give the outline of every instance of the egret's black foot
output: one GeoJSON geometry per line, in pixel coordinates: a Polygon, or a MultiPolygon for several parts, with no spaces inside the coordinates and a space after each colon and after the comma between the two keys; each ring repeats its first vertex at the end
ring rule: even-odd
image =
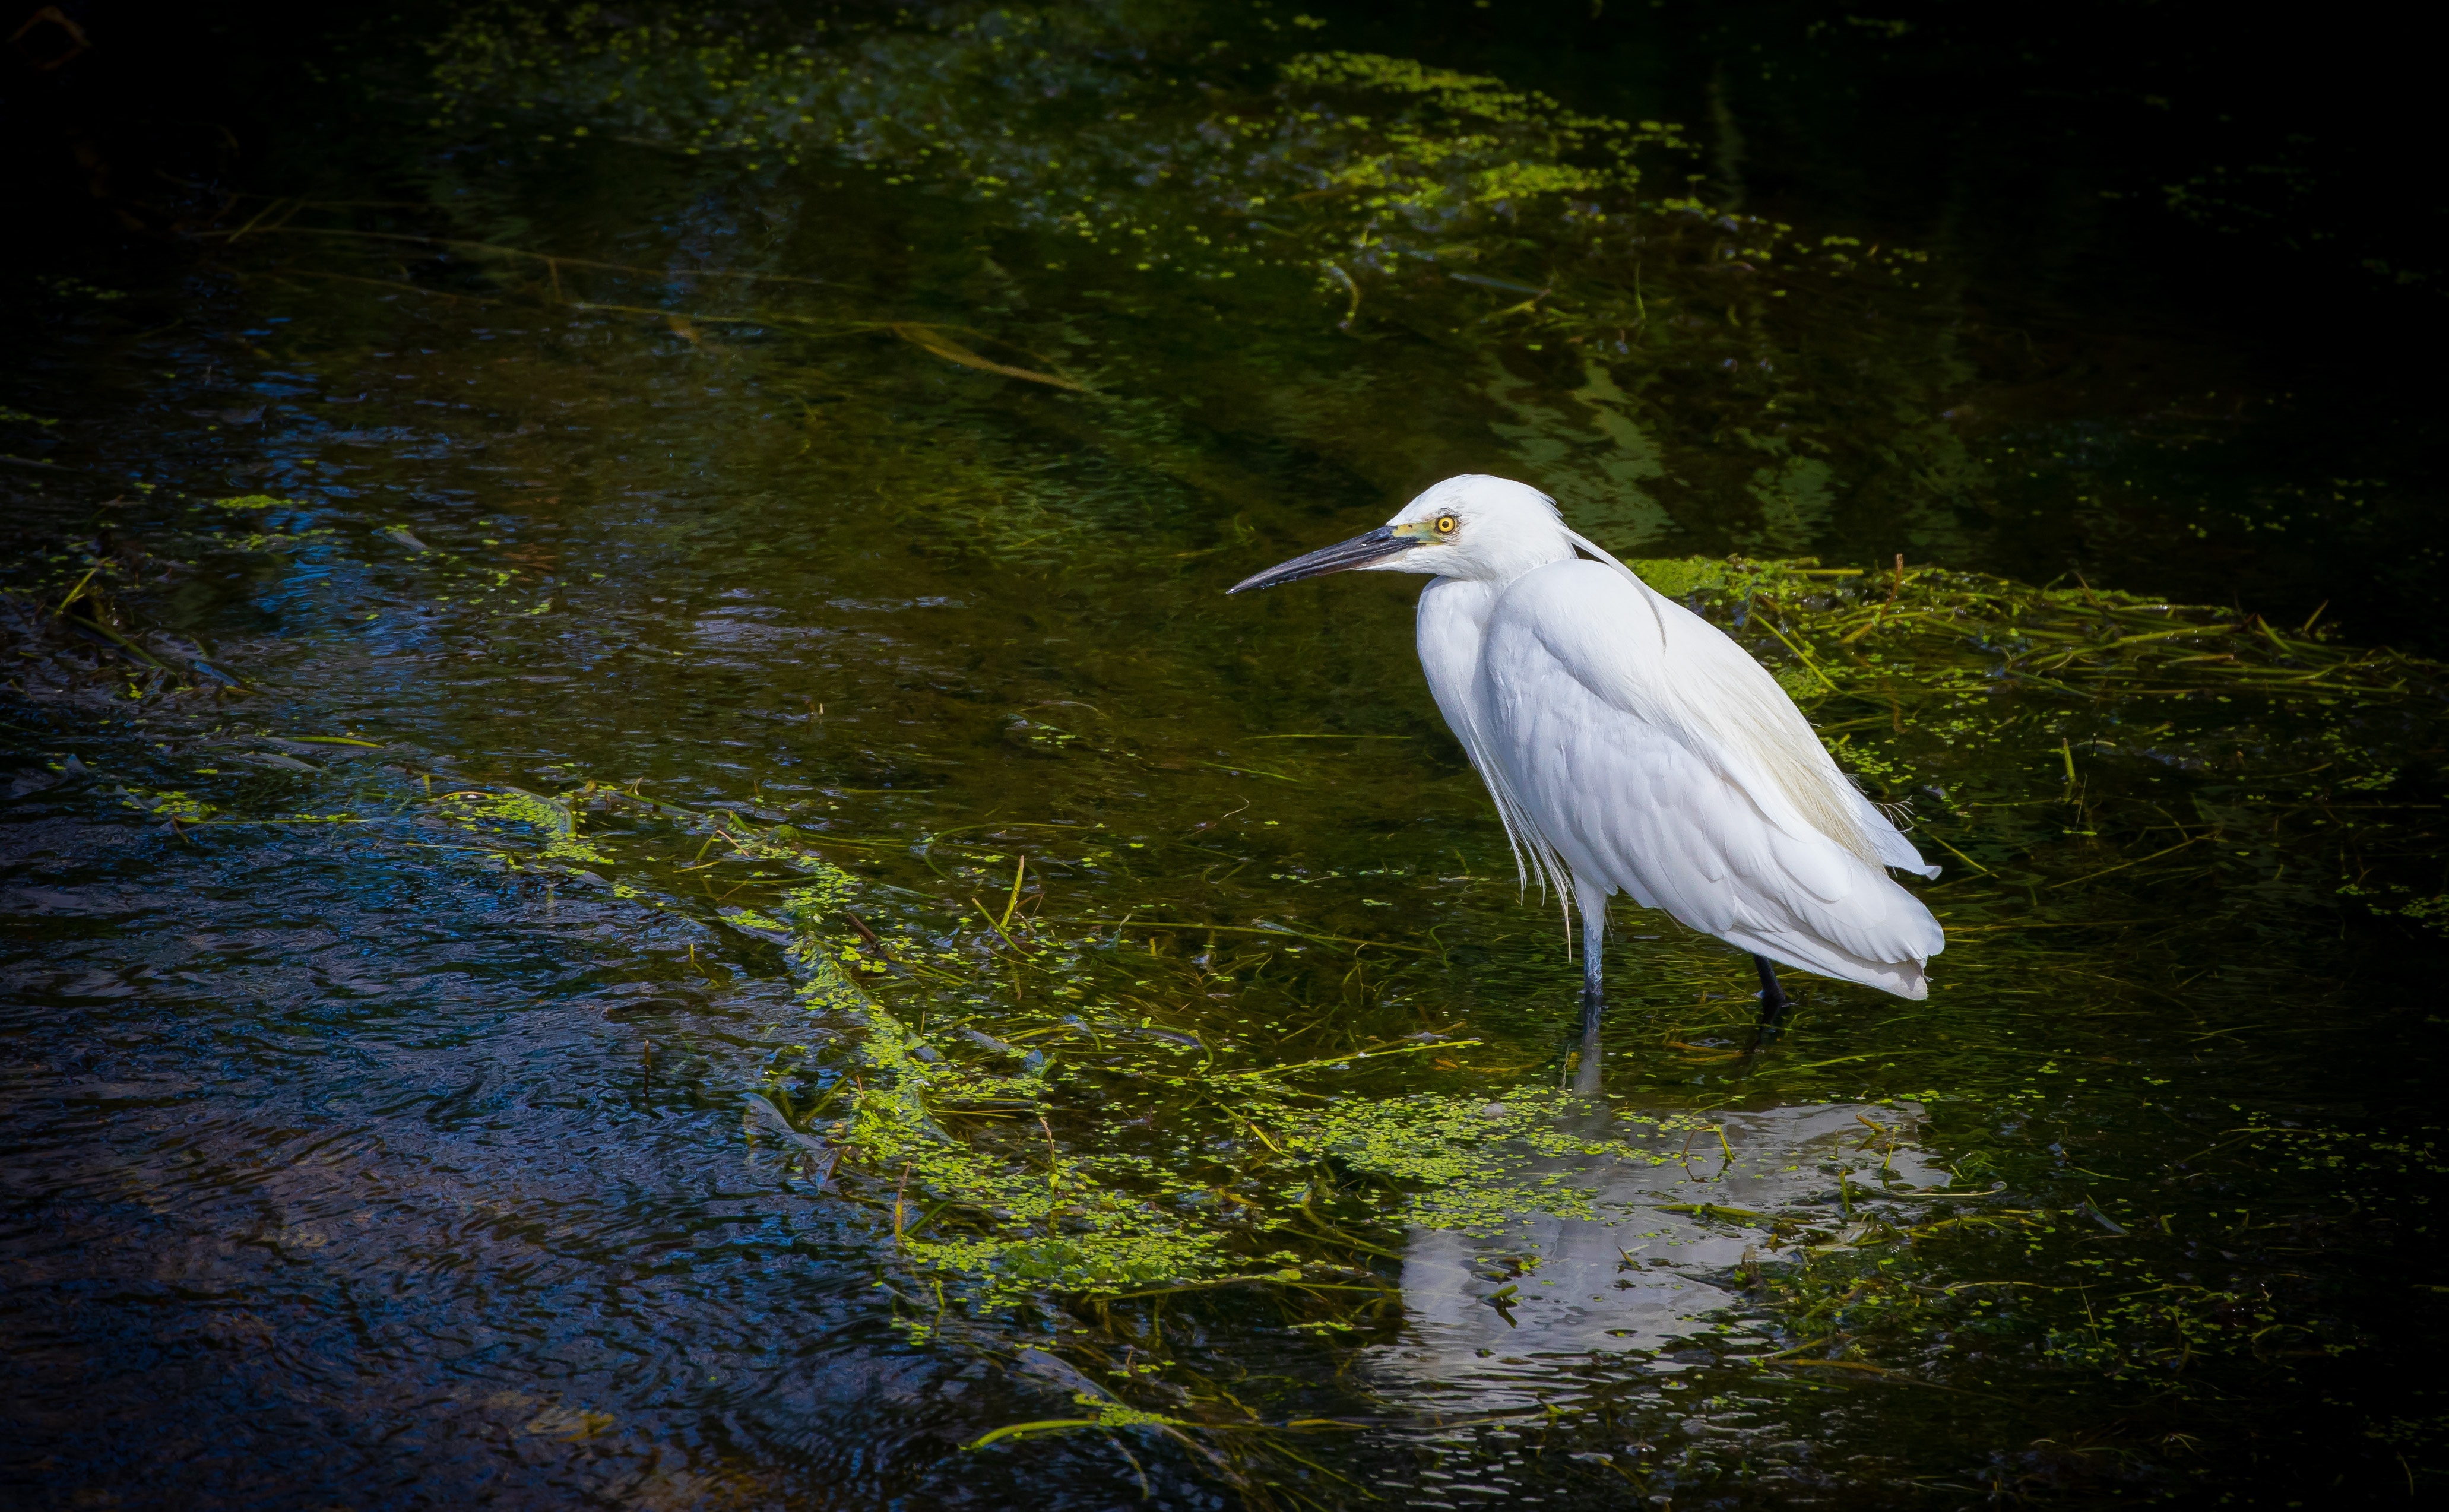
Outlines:
{"type": "Polygon", "coordinates": [[[1755,955],[1754,960],[1762,985],[1760,1020],[1761,1043],[1772,1043],[1782,1030],[1791,1001],[1784,991],[1772,965],[1766,958],[1755,955]]]}

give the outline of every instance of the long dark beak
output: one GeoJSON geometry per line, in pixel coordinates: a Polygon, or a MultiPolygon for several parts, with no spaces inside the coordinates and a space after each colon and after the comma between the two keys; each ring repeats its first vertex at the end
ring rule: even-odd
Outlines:
{"type": "Polygon", "coordinates": [[[1363,535],[1303,555],[1255,575],[1235,585],[1228,593],[1265,588],[1313,577],[1357,568],[1420,545],[1418,539],[1398,535],[1392,526],[1381,526],[1363,535]]]}

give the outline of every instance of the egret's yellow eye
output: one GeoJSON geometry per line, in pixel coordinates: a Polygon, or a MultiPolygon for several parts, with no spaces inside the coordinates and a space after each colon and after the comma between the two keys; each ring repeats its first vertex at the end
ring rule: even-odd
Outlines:
{"type": "Polygon", "coordinates": [[[1434,524],[1435,531],[1441,536],[1449,536],[1456,532],[1458,527],[1458,520],[1451,515],[1444,515],[1437,518],[1434,524]]]}

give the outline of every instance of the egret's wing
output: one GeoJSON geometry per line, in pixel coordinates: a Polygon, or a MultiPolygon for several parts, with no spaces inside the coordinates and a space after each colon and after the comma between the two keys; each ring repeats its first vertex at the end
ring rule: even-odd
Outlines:
{"type": "Polygon", "coordinates": [[[1574,660],[1599,679],[1602,692],[1678,732],[1692,749],[1745,788],[1783,828],[1797,820],[1869,860],[1936,878],[1939,873],[1841,770],[1785,691],[1761,664],[1715,625],[1651,588],[1611,557],[1607,565],[1629,594],[1617,596],[1591,563],[1557,564],[1542,572],[1565,571],[1559,581],[1536,584],[1533,596],[1568,593],[1611,613],[1580,613],[1550,620],[1559,644],[1576,641],[1574,660]]]}
{"type": "Polygon", "coordinates": [[[1913,855],[1899,835],[1887,847],[1872,838],[1894,828],[1843,779],[1773,678],[1712,627],[1598,563],[1559,563],[1514,581],[1489,612],[1482,660],[1487,725],[1508,784],[1533,822],[1576,873],[1619,887],[1693,927],[1783,961],[1919,997],[1921,962],[1944,945],[1935,919],[1880,869],[1891,849],[1913,855]],[[1829,772],[1820,780],[1777,720],[1779,706],[1829,772]]]}

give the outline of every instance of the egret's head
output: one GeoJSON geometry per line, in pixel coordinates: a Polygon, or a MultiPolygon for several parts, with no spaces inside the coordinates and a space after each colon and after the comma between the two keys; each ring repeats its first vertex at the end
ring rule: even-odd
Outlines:
{"type": "Polygon", "coordinates": [[[1249,578],[1227,591],[1237,593],[1344,570],[1388,570],[1505,583],[1535,567],[1573,557],[1574,548],[1552,499],[1526,485],[1491,475],[1466,474],[1444,480],[1423,491],[1380,528],[1295,559],[1249,578]]]}

